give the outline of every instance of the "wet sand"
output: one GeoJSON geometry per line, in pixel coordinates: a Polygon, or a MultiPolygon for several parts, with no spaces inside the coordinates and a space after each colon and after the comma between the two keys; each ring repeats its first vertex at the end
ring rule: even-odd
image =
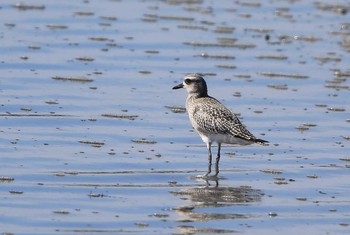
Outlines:
{"type": "Polygon", "coordinates": [[[350,35],[349,5],[345,0],[333,5],[326,1],[248,1],[221,2],[180,0],[152,1],[130,1],[122,0],[100,1],[25,1],[21,4],[6,0],[0,3],[1,31],[0,124],[0,232],[4,234],[189,234],[239,233],[244,234],[348,234],[350,217],[349,178],[350,158],[349,69],[350,35]],[[239,114],[243,122],[256,136],[270,141],[270,146],[223,147],[219,180],[206,180],[196,176],[205,173],[207,168],[207,154],[205,146],[191,127],[184,107],[186,92],[170,90],[185,74],[197,71],[205,75],[210,94],[239,114]]]}

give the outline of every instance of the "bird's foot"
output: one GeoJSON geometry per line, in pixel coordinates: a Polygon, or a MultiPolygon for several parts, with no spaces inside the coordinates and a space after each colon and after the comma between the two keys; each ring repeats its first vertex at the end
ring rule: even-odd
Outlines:
{"type": "Polygon", "coordinates": [[[195,177],[196,179],[205,180],[210,180],[215,181],[219,180],[219,179],[218,175],[214,174],[216,175],[203,174],[205,175],[198,175],[195,177]]]}

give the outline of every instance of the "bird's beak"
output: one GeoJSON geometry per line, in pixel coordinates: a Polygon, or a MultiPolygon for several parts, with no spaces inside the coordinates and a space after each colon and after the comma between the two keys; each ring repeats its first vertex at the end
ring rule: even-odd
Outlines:
{"type": "Polygon", "coordinates": [[[172,89],[177,89],[184,88],[184,86],[181,82],[181,84],[179,84],[173,87],[172,89]]]}

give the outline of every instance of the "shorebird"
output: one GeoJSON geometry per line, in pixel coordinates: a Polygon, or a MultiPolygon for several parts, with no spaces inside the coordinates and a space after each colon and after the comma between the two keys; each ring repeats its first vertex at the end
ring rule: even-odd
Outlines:
{"type": "Polygon", "coordinates": [[[248,145],[256,143],[263,145],[267,145],[268,141],[256,137],[251,133],[250,133],[233,112],[222,104],[216,99],[208,95],[207,86],[202,74],[195,73],[186,75],[182,83],[173,87],[175,89],[186,88],[188,95],[186,102],[186,109],[188,113],[190,121],[194,129],[197,131],[201,138],[206,144],[208,151],[208,159],[209,161],[207,173],[203,176],[207,177],[211,173],[212,159],[212,155],[211,148],[213,143],[218,143],[218,149],[215,166],[215,178],[219,173],[219,164],[221,147],[222,143],[240,145],[248,145]]]}

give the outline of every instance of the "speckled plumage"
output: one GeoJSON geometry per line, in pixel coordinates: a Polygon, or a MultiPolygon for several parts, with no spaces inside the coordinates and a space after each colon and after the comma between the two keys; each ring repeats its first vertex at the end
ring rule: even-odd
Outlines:
{"type": "MultiPolygon", "coordinates": [[[[256,137],[249,132],[242,124],[235,114],[233,113],[218,101],[216,99],[209,96],[196,98],[195,96],[188,96],[186,103],[186,108],[188,112],[189,117],[193,126],[201,136],[208,136],[221,134],[222,135],[227,135],[232,140],[224,141],[222,143],[235,144],[241,144],[239,145],[249,144],[249,142],[255,142],[256,137]],[[237,139],[235,142],[235,138],[237,139]]],[[[214,136],[212,140],[209,139],[210,142],[216,142],[214,136]]]]}
{"type": "Polygon", "coordinates": [[[218,143],[218,153],[216,161],[216,177],[219,172],[218,166],[220,158],[220,151],[222,143],[242,145],[247,145],[255,143],[264,144],[268,141],[256,138],[253,134],[248,131],[235,114],[214,98],[208,95],[206,83],[201,74],[190,74],[185,77],[183,82],[172,89],[186,88],[188,95],[186,102],[186,108],[192,125],[199,134],[203,141],[207,144],[209,159],[209,166],[207,176],[211,171],[211,146],[213,142],[218,143]]]}

